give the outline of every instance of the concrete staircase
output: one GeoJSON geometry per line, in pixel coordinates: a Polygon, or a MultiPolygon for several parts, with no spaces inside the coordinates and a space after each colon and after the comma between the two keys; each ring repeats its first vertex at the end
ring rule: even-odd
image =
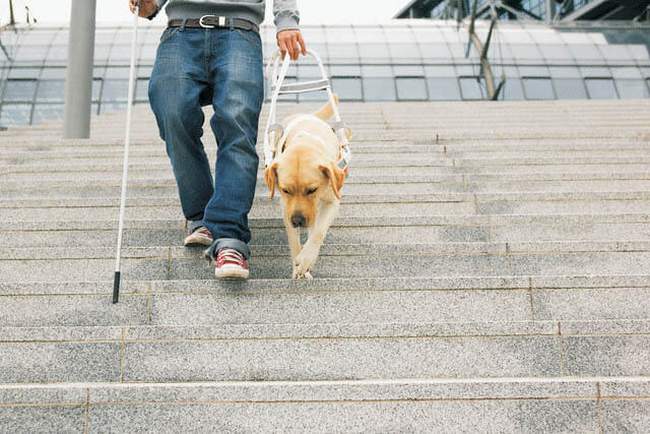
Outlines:
{"type": "MultiPolygon", "coordinates": [[[[650,432],[650,101],[554,102],[343,104],[343,116],[355,132],[353,166],[340,216],[331,231],[311,281],[292,281],[279,201],[270,201],[261,177],[252,216],[253,240],[252,278],[245,284],[216,282],[201,249],[181,248],[184,224],[169,163],[148,107],[138,107],[132,152],[123,269],[125,280],[120,304],[110,304],[122,158],[123,113],[96,118],[91,140],[61,140],[57,125],[8,130],[0,138],[0,432],[328,432],[650,432]]],[[[214,138],[206,128],[206,147],[214,159],[214,138]]]]}

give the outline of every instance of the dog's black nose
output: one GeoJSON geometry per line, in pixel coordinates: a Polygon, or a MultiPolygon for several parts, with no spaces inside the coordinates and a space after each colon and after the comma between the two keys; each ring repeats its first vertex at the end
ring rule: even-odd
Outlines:
{"type": "Polygon", "coordinates": [[[294,214],[291,218],[291,222],[294,227],[304,227],[306,222],[304,216],[301,214],[294,214]]]}

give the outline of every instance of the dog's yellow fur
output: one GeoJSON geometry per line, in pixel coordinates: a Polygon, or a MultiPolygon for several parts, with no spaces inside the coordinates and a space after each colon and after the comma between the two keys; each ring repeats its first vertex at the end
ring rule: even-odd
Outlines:
{"type": "Polygon", "coordinates": [[[339,144],[336,135],[325,121],[333,115],[333,107],[328,103],[315,113],[289,116],[283,123],[286,132],[282,142],[278,144],[279,154],[275,161],[265,172],[265,180],[273,198],[276,187],[281,193],[283,205],[283,215],[293,261],[293,278],[312,278],[310,273],[328,229],[338,212],[345,175],[343,171],[336,165],[339,151],[339,144]],[[299,233],[300,227],[308,228],[309,237],[305,245],[301,247],[299,233]]]}

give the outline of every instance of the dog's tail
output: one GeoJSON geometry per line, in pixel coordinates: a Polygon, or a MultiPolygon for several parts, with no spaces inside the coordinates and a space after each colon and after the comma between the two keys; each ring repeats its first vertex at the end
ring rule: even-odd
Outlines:
{"type": "MultiPolygon", "coordinates": [[[[317,111],[313,114],[317,117],[325,121],[329,120],[333,115],[333,109],[332,105],[330,101],[328,101],[328,103],[322,107],[317,111]]],[[[337,107],[339,103],[339,99],[338,95],[334,94],[334,100],[337,107]]]]}

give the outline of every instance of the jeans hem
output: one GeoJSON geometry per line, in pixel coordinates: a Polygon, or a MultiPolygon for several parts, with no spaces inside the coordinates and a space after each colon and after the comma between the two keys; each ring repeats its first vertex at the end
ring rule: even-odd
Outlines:
{"type": "Polygon", "coordinates": [[[251,255],[249,246],[244,242],[238,239],[232,238],[220,238],[213,241],[212,245],[204,252],[205,256],[210,258],[214,258],[216,253],[219,250],[223,248],[232,248],[236,250],[243,255],[246,260],[250,260],[249,259],[251,255]]]}

